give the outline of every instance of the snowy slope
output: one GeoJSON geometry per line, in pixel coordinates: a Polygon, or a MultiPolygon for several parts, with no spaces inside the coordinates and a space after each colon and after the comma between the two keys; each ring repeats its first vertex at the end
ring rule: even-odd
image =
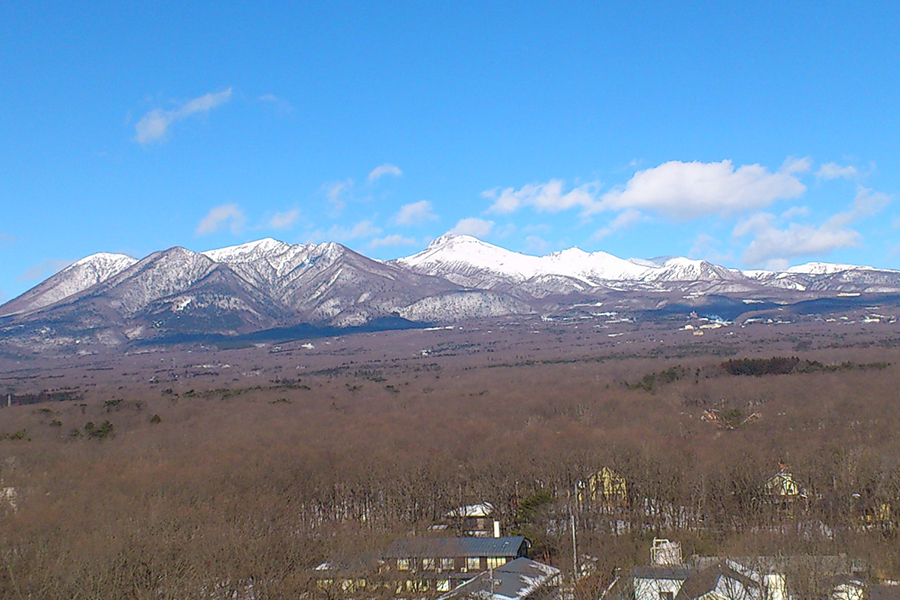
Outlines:
{"type": "Polygon", "coordinates": [[[588,253],[578,248],[572,248],[544,256],[532,256],[509,251],[480,241],[473,237],[461,235],[445,235],[435,240],[426,250],[409,257],[398,259],[396,263],[418,272],[447,278],[463,285],[491,289],[503,282],[523,283],[537,277],[550,278],[557,277],[572,278],[593,286],[604,285],[610,282],[634,282],[739,280],[742,276],[725,268],[705,261],[676,257],[658,261],[642,260],[625,260],[605,252],[588,253]]]}
{"type": "Polygon", "coordinates": [[[786,272],[793,274],[820,275],[831,275],[843,271],[854,270],[858,271],[863,270],[876,270],[872,267],[866,266],[858,266],[843,264],[839,264],[816,262],[812,262],[788,268],[786,272]]]}
{"type": "Polygon", "coordinates": [[[588,253],[577,248],[573,248],[541,257],[516,253],[481,241],[471,236],[449,234],[436,239],[424,251],[406,258],[397,259],[395,263],[419,273],[444,277],[462,285],[490,289],[503,283],[522,282],[540,276],[552,275],[575,278],[594,285],[605,280],[637,280],[647,270],[643,267],[604,252],[588,253]]]}
{"type": "Polygon", "coordinates": [[[0,316],[29,312],[43,308],[79,293],[118,274],[137,262],[135,258],[123,254],[97,253],[77,261],[17,298],[0,308],[0,316]]]}

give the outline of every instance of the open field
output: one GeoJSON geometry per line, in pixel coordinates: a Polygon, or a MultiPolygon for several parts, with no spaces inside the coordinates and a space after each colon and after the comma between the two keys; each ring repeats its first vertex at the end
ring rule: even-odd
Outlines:
{"type": "Polygon", "coordinates": [[[605,321],[497,320],[439,329],[386,332],[224,349],[200,347],[148,348],[129,354],[0,360],[0,392],[12,395],[13,406],[0,409],[0,487],[10,490],[0,512],[0,596],[32,598],[144,598],[231,597],[251,586],[265,597],[294,597],[312,588],[309,571],[325,559],[381,550],[396,535],[422,533],[452,507],[487,500],[497,506],[504,530],[521,532],[533,539],[536,557],[570,571],[571,537],[564,524],[570,511],[577,515],[579,551],[594,567],[579,591],[589,598],[609,580],[614,568],[643,563],[654,535],[682,540],[687,553],[848,553],[868,560],[876,577],[900,577],[900,550],[895,523],[900,506],[900,331],[895,324],[809,320],[801,323],[733,325],[687,331],[670,323],[619,322],[612,317],[605,321]],[[627,497],[612,503],[590,498],[583,483],[604,466],[612,468],[628,482],[627,497]],[[778,469],[785,462],[804,489],[804,498],[786,504],[766,497],[764,484],[778,469]],[[798,360],[745,362],[776,357],[798,360]]]}

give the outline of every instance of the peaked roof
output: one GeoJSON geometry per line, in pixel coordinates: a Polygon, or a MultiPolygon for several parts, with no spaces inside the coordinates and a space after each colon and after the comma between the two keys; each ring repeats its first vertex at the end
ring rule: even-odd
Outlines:
{"type": "Polygon", "coordinates": [[[416,538],[406,538],[395,540],[384,553],[384,558],[396,558],[419,557],[427,558],[478,557],[517,557],[523,550],[523,544],[526,550],[528,542],[524,536],[511,536],[495,538],[488,537],[416,538]]]}
{"type": "Polygon", "coordinates": [[[541,587],[548,584],[560,574],[559,569],[523,557],[518,558],[490,571],[486,571],[481,573],[473,579],[459,586],[450,592],[441,596],[439,600],[474,598],[481,600],[511,600],[525,598],[541,587]]]}
{"type": "Polygon", "coordinates": [[[676,596],[676,600],[693,600],[715,590],[718,586],[720,579],[724,577],[733,581],[738,585],[747,590],[761,588],[761,582],[752,578],[739,570],[746,571],[746,567],[739,566],[728,560],[722,560],[691,575],[687,578],[676,596]]]}

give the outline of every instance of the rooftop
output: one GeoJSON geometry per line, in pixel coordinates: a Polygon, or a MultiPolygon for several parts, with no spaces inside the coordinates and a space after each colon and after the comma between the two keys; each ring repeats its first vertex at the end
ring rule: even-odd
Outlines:
{"type": "Polygon", "coordinates": [[[518,557],[523,545],[528,543],[524,536],[511,536],[494,538],[463,537],[443,538],[407,538],[395,540],[384,553],[384,558],[396,558],[419,557],[427,558],[478,557],[518,557]]]}
{"type": "Polygon", "coordinates": [[[560,573],[559,569],[523,557],[516,559],[490,571],[483,572],[473,579],[459,586],[437,600],[451,600],[469,598],[477,598],[481,600],[513,600],[527,597],[540,587],[553,583],[560,573]]]}

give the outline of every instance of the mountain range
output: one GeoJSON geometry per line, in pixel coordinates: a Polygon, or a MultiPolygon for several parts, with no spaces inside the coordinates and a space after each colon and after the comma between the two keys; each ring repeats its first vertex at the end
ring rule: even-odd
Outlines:
{"type": "Polygon", "coordinates": [[[140,260],[121,254],[98,253],[79,260],[0,308],[0,347],[10,351],[148,342],[196,338],[244,336],[305,326],[325,330],[460,322],[468,319],[528,314],[548,316],[568,313],[588,303],[608,310],[651,313],[727,310],[732,316],[765,306],[784,306],[818,299],[900,294],[900,271],[812,262],[782,271],[739,271],[705,261],[676,257],[625,260],[604,252],[590,253],[574,248],[542,256],[518,254],[467,235],[440,236],[420,253],[391,261],[374,260],[337,243],[291,245],[271,238],[201,253],[178,247],[154,253],[140,260]]]}

